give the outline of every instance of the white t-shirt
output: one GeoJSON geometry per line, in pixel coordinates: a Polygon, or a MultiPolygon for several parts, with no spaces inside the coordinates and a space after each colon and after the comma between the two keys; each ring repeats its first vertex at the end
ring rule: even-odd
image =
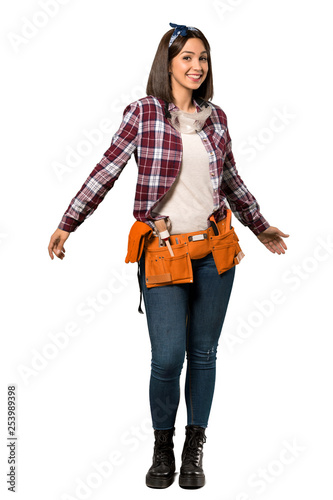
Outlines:
{"type": "Polygon", "coordinates": [[[201,129],[210,113],[212,108],[207,108],[199,112],[187,113],[179,110],[175,112],[172,118],[174,126],[180,131],[183,144],[183,152],[181,168],[177,178],[163,199],[154,209],[154,216],[159,215],[164,215],[169,217],[171,224],[170,234],[178,234],[197,231],[204,230],[208,227],[207,219],[213,211],[213,188],[209,172],[209,162],[208,153],[197,131],[201,129]]]}

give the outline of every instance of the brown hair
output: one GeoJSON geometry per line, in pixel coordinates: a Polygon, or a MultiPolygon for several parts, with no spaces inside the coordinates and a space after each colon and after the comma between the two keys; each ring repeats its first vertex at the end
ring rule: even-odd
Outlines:
{"type": "Polygon", "coordinates": [[[168,102],[173,102],[174,98],[172,92],[169,70],[169,64],[174,57],[179,54],[182,49],[189,38],[197,38],[201,39],[207,52],[208,70],[206,78],[199,88],[193,91],[193,98],[199,97],[204,100],[212,99],[213,95],[213,82],[212,67],[210,53],[210,46],[206,38],[200,30],[194,31],[189,29],[186,36],[178,35],[169,49],[169,41],[175,29],[172,29],[165,33],[160,42],[155,55],[149,75],[146,89],[147,95],[151,95],[155,97],[160,98],[168,102]]]}

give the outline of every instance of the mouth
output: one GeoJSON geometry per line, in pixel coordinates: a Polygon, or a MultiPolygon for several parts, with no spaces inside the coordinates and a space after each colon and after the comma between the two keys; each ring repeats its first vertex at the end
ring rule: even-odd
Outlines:
{"type": "Polygon", "coordinates": [[[188,74],[186,75],[191,81],[195,82],[199,82],[201,79],[203,75],[201,74],[188,74]]]}

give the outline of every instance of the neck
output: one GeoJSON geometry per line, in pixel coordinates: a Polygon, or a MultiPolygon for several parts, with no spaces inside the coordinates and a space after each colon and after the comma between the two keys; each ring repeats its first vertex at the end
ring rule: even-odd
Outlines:
{"type": "Polygon", "coordinates": [[[195,105],[192,101],[193,97],[192,94],[193,94],[192,90],[190,90],[183,88],[184,89],[179,89],[175,92],[173,88],[174,103],[179,109],[185,112],[191,113],[196,111],[196,109],[195,105]]]}

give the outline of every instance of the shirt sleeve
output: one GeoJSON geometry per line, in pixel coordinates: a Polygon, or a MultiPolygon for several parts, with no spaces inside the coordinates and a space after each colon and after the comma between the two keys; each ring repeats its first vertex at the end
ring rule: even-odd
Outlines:
{"type": "Polygon", "coordinates": [[[261,213],[259,204],[255,198],[250,192],[238,173],[235,160],[232,151],[232,142],[227,127],[227,139],[226,154],[223,169],[223,176],[221,185],[221,189],[225,195],[229,204],[230,208],[240,222],[245,226],[249,227],[256,236],[269,227],[270,225],[261,213]]]}
{"type": "Polygon", "coordinates": [[[110,146],[99,163],[95,167],[70,203],[59,224],[58,228],[68,232],[74,232],[81,223],[93,213],[104,198],[107,193],[112,187],[130,158],[137,146],[139,115],[139,103],[135,102],[128,105],[123,112],[123,120],[117,132],[113,135],[110,146]]]}

